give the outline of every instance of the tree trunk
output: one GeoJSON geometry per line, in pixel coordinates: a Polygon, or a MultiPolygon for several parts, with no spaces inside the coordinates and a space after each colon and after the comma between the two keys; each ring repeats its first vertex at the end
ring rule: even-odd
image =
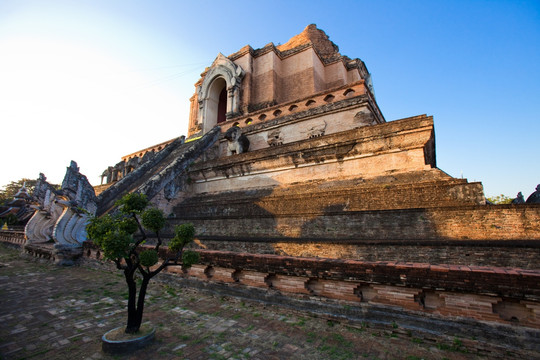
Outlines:
{"type": "Polygon", "coordinates": [[[143,278],[139,292],[137,303],[136,305],[135,302],[137,298],[136,289],[136,283],[132,275],[129,279],[126,276],[126,281],[128,284],[129,293],[128,304],[128,318],[127,325],[125,331],[126,333],[133,334],[138,332],[142,323],[143,314],[144,310],[144,305],[145,297],[148,285],[150,280],[152,276],[146,275],[143,278]]]}
{"type": "Polygon", "coordinates": [[[127,324],[125,332],[132,334],[138,332],[140,325],[140,321],[136,321],[138,320],[136,304],[136,298],[137,294],[136,283],[133,275],[133,271],[127,271],[126,269],[125,274],[126,280],[128,287],[128,315],[127,324]]]}
{"type": "Polygon", "coordinates": [[[139,328],[141,326],[143,317],[144,307],[145,297],[150,278],[152,278],[149,276],[144,276],[141,285],[139,292],[139,295],[137,305],[136,320],[139,328]]]}

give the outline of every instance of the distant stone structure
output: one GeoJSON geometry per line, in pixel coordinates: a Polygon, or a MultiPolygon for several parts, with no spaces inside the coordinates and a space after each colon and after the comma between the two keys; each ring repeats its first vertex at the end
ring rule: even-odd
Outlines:
{"type": "Polygon", "coordinates": [[[25,182],[19,190],[14,196],[13,200],[4,205],[0,205],[0,219],[6,220],[10,217],[16,219],[17,223],[23,223],[27,222],[33,214],[33,210],[30,205],[32,198],[28,191],[26,187],[26,183],[25,182]]]}
{"type": "Polygon", "coordinates": [[[540,184],[536,186],[536,191],[534,192],[527,198],[526,203],[531,204],[540,204],[540,184]]]}
{"type": "Polygon", "coordinates": [[[524,204],[525,202],[522,192],[518,192],[517,197],[514,199],[513,199],[511,203],[514,204],[524,204]]]}

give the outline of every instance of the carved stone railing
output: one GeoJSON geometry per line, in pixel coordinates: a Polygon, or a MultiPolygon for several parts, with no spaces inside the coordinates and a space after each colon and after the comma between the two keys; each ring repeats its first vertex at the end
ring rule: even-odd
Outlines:
{"type": "Polygon", "coordinates": [[[20,229],[21,228],[17,229],[0,230],[0,240],[1,242],[13,244],[19,246],[23,246],[26,240],[25,239],[24,232],[24,228],[20,229]]]}
{"type": "Polygon", "coordinates": [[[171,143],[164,149],[155,156],[154,160],[145,163],[104,191],[98,197],[98,205],[97,215],[100,216],[113,208],[116,201],[127,192],[138,191],[145,194],[150,200],[159,192],[166,188],[165,192],[172,197],[179,190],[175,183],[188,167],[211,146],[217,141],[220,133],[220,127],[216,127],[206,134],[200,139],[190,143],[184,144],[180,138],[171,143]],[[174,155],[174,159],[169,158],[174,155]]]}

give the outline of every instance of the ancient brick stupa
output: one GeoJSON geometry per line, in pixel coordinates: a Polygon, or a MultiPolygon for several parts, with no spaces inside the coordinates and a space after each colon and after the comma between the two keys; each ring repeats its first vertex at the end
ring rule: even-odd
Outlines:
{"type": "MultiPolygon", "coordinates": [[[[116,200],[127,192],[142,192],[167,215],[169,236],[175,224],[193,222],[201,261],[186,273],[180,268],[171,271],[223,294],[239,295],[354,320],[390,325],[399,319],[399,328],[485,340],[515,351],[528,348],[540,352],[537,340],[540,336],[540,205],[528,203],[496,206],[486,204],[482,184],[452,177],[437,167],[433,118],[425,114],[387,122],[377,104],[370,75],[363,61],[343,56],[323,31],[312,25],[283,45],[269,44],[257,50],[247,45],[230,56],[219,55],[202,73],[192,97],[187,134],[123,157],[119,163],[102,173],[108,183],[97,187],[98,197],[93,202],[98,216],[114,210],[116,200]]],[[[86,258],[100,259],[100,252],[88,242],[84,242],[86,258]]]]}
{"type": "MultiPolygon", "coordinates": [[[[125,156],[118,177],[123,180],[105,185],[108,189],[100,195],[100,213],[108,211],[119,194],[129,191],[147,192],[153,202],[169,214],[171,225],[189,220],[195,224],[201,245],[209,249],[237,249],[297,256],[317,256],[377,260],[458,261],[461,253],[471,253],[470,242],[517,241],[530,238],[540,238],[540,228],[527,226],[539,213],[523,209],[515,212],[487,206],[481,183],[454,178],[437,168],[433,117],[422,115],[387,122],[377,104],[369,71],[363,61],[341,55],[338,48],[323,31],[312,24],[282,45],[269,44],[257,50],[248,45],[228,56],[220,54],[202,74],[192,97],[187,140],[180,138],[125,156]],[[441,253],[437,246],[455,245],[441,253]],[[391,253],[384,245],[401,246],[391,253]]],[[[499,250],[485,249],[491,254],[474,260],[479,264],[513,264],[524,256],[507,247],[503,256],[499,250]]]]}

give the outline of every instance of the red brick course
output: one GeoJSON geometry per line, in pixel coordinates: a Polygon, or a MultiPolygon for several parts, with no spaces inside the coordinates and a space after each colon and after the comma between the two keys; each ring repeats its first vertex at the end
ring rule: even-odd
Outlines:
{"type": "MultiPolygon", "coordinates": [[[[201,262],[181,275],[211,282],[236,283],[240,286],[256,287],[276,290],[290,296],[314,296],[352,303],[364,302],[398,307],[404,310],[418,311],[456,318],[461,317],[491,322],[514,323],[529,327],[540,328],[540,270],[531,270],[489,267],[392,262],[366,262],[350,260],[315,258],[303,258],[258,254],[245,254],[220,251],[200,250],[201,262]]],[[[96,258],[96,251],[91,243],[85,243],[85,256],[96,258]]],[[[177,267],[167,270],[174,273],[181,273],[177,267]]],[[[166,256],[164,248],[162,257],[166,256]]]]}

